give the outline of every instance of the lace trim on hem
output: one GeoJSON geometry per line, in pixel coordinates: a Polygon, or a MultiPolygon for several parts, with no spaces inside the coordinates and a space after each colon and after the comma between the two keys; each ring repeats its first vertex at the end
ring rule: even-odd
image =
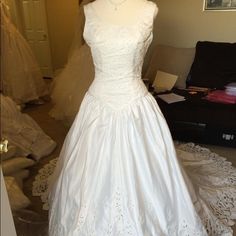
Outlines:
{"type": "MultiPolygon", "coordinates": [[[[228,162],[226,158],[222,157],[215,153],[212,153],[209,149],[196,145],[193,143],[186,143],[176,142],[175,145],[178,150],[187,152],[193,154],[193,158],[188,159],[180,157],[183,161],[183,165],[188,169],[190,167],[190,173],[186,172],[190,175],[190,179],[199,187],[199,193],[201,201],[202,212],[200,212],[200,216],[210,236],[213,236],[232,235],[232,230],[229,226],[235,225],[233,219],[236,219],[236,168],[232,166],[232,163],[228,162]]],[[[32,191],[33,196],[40,196],[43,203],[43,210],[49,210],[47,191],[48,185],[48,179],[52,174],[57,162],[58,158],[55,158],[43,167],[35,178],[32,191]]]]}

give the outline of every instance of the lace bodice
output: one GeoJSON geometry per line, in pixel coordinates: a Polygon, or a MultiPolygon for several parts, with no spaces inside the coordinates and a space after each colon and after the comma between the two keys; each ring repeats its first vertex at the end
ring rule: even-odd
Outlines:
{"type": "Polygon", "coordinates": [[[89,92],[97,97],[107,101],[113,108],[119,108],[130,101],[147,93],[147,90],[141,79],[141,74],[144,57],[151,42],[153,37],[152,28],[153,30],[153,21],[157,12],[157,8],[156,4],[150,1],[146,1],[144,9],[142,9],[142,13],[137,17],[137,21],[133,24],[124,26],[112,24],[104,21],[97,15],[92,2],[84,6],[84,11],[86,20],[85,23],[83,36],[88,45],[90,46],[95,69],[95,77],[93,82],[89,89],[89,92]]]}

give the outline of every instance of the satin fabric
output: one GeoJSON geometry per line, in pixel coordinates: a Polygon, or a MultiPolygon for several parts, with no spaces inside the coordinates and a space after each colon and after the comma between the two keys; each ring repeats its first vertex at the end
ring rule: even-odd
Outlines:
{"type": "MultiPolygon", "coordinates": [[[[153,21],[158,11],[157,5],[149,1],[144,1],[143,11],[136,23],[127,26],[115,25],[103,21],[95,12],[93,2],[84,6],[86,20],[84,30],[84,38],[91,49],[95,71],[95,77],[84,97],[81,106],[66,138],[58,160],[57,165],[49,185],[49,236],[103,236],[107,235],[116,236],[164,236],[207,235],[205,222],[211,222],[212,227],[216,218],[209,207],[196,190],[199,186],[193,185],[178,159],[171,135],[163,115],[153,96],[148,92],[141,79],[141,70],[144,56],[152,40],[153,21]]],[[[225,235],[233,235],[228,227],[221,223],[225,235]]]]}

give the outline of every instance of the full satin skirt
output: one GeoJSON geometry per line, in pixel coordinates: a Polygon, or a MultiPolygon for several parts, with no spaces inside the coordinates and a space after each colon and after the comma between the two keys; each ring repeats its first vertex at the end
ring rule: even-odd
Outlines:
{"type": "Polygon", "coordinates": [[[90,235],[103,236],[107,235],[116,236],[120,235],[147,236],[164,236],[201,235],[228,236],[233,234],[231,227],[236,215],[236,171],[226,160],[217,156],[207,155],[205,151],[197,152],[189,146],[175,149],[172,138],[165,120],[154,98],[149,92],[119,109],[115,110],[87,91],[81,104],[80,109],[66,138],[54,172],[49,181],[48,195],[49,205],[49,236],[86,236],[90,235]]]}

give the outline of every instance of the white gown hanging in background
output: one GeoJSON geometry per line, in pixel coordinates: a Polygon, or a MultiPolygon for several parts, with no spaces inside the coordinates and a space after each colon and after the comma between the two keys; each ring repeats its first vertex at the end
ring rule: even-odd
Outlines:
{"type": "Polygon", "coordinates": [[[49,114],[52,117],[59,120],[63,120],[64,123],[71,125],[79,108],[85,94],[94,77],[94,68],[92,64],[91,52],[87,44],[83,44],[79,49],[76,49],[70,57],[65,67],[61,72],[55,79],[53,83],[51,97],[54,105],[49,114]]]}
{"type": "Polygon", "coordinates": [[[83,38],[84,14],[82,6],[91,1],[92,0],[83,0],[78,9],[77,14],[75,25],[74,36],[69,54],[67,63],[60,73],[54,78],[52,86],[51,98],[52,98],[53,107],[49,113],[50,116],[58,120],[61,120],[68,125],[71,125],[77,113],[84,96],[92,81],[94,77],[94,68],[90,50],[89,46],[85,43],[83,38]],[[68,106],[64,104],[71,104],[68,106]]]}
{"type": "Polygon", "coordinates": [[[236,216],[236,169],[222,158],[212,155],[208,155],[203,151],[187,146],[175,148],[172,138],[165,120],[154,98],[148,91],[141,79],[141,71],[144,57],[152,40],[153,20],[157,7],[153,2],[144,1],[145,5],[136,23],[128,26],[120,26],[107,23],[101,20],[96,14],[91,3],[84,6],[86,21],[83,34],[86,41],[90,47],[95,68],[95,77],[84,97],[77,115],[67,135],[59,157],[55,171],[49,180],[50,184],[46,196],[49,192],[49,236],[55,236],[132,236],[207,236],[233,236],[231,226],[236,216]]]}
{"type": "Polygon", "coordinates": [[[48,94],[48,90],[41,73],[40,68],[30,47],[28,43],[15,26],[11,21],[9,10],[7,5],[3,2],[1,2],[1,75],[2,81],[1,86],[1,90],[4,95],[9,96],[18,104],[20,104],[39,99],[39,98],[48,94]]]}

